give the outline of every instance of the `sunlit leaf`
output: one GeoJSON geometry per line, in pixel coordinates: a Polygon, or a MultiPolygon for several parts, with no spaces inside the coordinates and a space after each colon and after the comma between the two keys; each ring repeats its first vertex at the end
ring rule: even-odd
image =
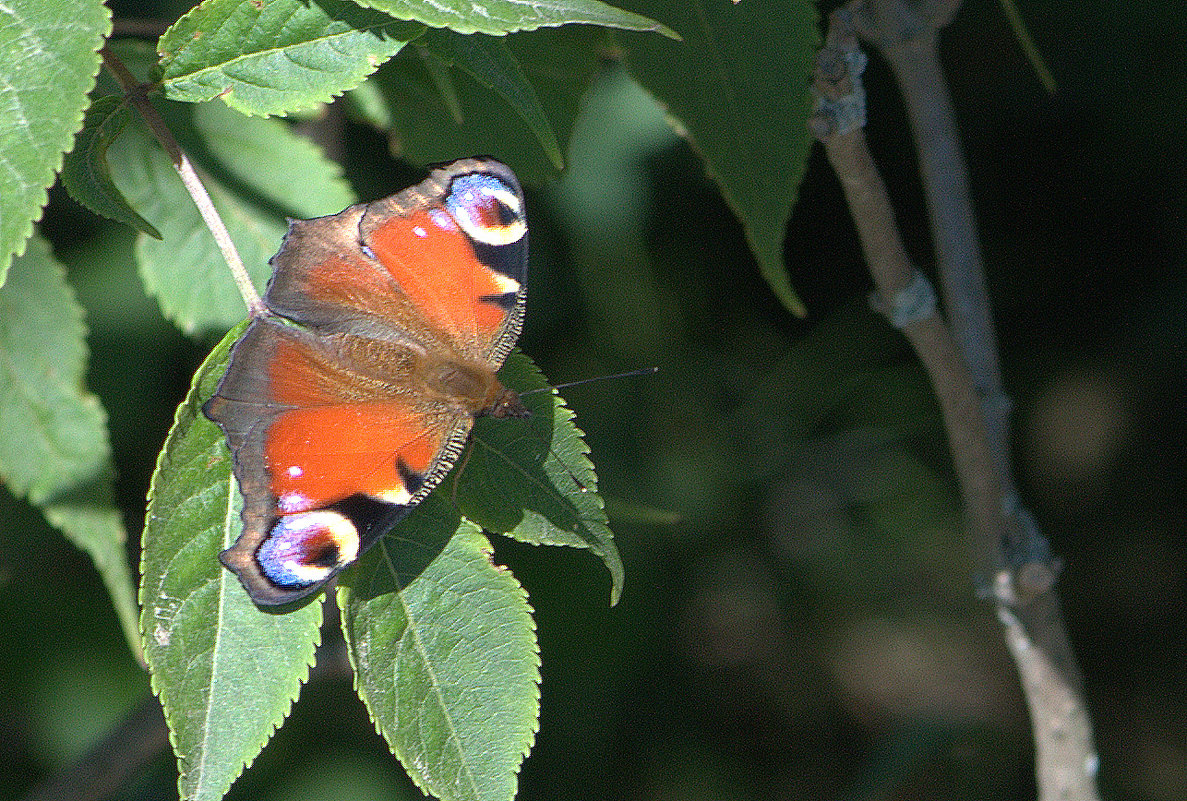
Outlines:
{"type": "Polygon", "coordinates": [[[611,604],[616,602],[622,590],[623,567],[612,537],[589,457],[589,450],[562,399],[547,388],[547,382],[531,362],[518,353],[509,358],[501,374],[507,384],[521,390],[540,390],[522,398],[533,414],[528,421],[504,421],[487,418],[478,419],[471,438],[473,450],[458,479],[458,502],[464,514],[488,530],[530,543],[586,548],[602,559],[611,574],[611,604]]]}
{"type": "Polygon", "coordinates": [[[538,719],[539,654],[525,592],[509,572],[492,564],[490,546],[474,524],[462,522],[444,494],[432,495],[358,564],[340,592],[343,626],[356,676],[356,685],[377,727],[417,784],[429,794],[444,800],[509,801],[515,796],[517,770],[533,741],[538,719]]]}
{"type": "Polygon", "coordinates": [[[97,51],[110,29],[110,11],[98,0],[78,0],[66,3],[55,0],[27,0],[14,4],[0,4],[0,284],[3,284],[12,255],[22,253],[47,198],[47,191],[79,128],[100,61],[97,51]]]}
{"type": "Polygon", "coordinates": [[[311,109],[352,88],[424,30],[423,26],[395,20],[391,16],[362,8],[346,0],[321,0],[312,3],[299,0],[207,0],[178,20],[160,40],[162,88],[170,99],[198,102],[220,97],[230,106],[248,115],[272,115],[311,109]]]}
{"type": "Polygon", "coordinates": [[[445,0],[429,3],[412,0],[356,0],[359,4],[384,11],[394,17],[421,22],[436,28],[449,28],[463,34],[480,33],[497,35],[573,23],[584,23],[631,30],[655,32],[677,39],[672,30],[654,20],[615,7],[597,0],[445,0]]]}
{"type": "Polygon", "coordinates": [[[231,458],[220,429],[201,414],[200,404],[211,395],[224,370],[230,347],[242,330],[236,328],[228,334],[199,370],[189,394],[180,407],[153,478],[142,552],[141,621],[154,690],[162,702],[179,768],[179,790],[183,799],[220,799],[285,718],[312,664],[321,618],[321,605],[317,600],[281,614],[262,611],[251,602],[236,577],[219,563],[216,554],[235,540],[241,530],[240,497],[230,473],[231,458]]]}

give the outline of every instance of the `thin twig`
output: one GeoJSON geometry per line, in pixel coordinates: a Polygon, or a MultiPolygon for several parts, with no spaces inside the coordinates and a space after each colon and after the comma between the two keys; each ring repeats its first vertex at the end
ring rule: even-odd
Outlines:
{"type": "Polygon", "coordinates": [[[949,322],[979,394],[992,455],[1001,484],[1008,522],[1000,547],[1008,573],[992,573],[994,592],[1005,593],[1007,602],[1024,602],[1052,586],[1055,576],[1049,546],[1043,534],[1017,499],[1010,459],[1010,415],[1013,404],[1003,388],[996,339],[966,165],[948,89],[938,58],[938,33],[959,7],[959,0],[949,0],[940,7],[924,6],[922,11],[901,0],[876,0],[850,4],[857,33],[876,44],[891,65],[905,100],[915,140],[936,252],[937,272],[949,322]]]}
{"type": "Polygon", "coordinates": [[[925,4],[934,15],[923,20],[902,0],[873,0],[869,6],[857,1],[832,15],[826,46],[820,54],[816,84],[819,110],[811,123],[845,191],[881,301],[912,344],[928,372],[939,399],[969,519],[977,569],[994,579],[992,597],[1021,677],[1031,715],[1036,747],[1036,777],[1040,799],[1090,801],[1099,798],[1095,780],[1098,760],[1075,660],[1063,625],[1044,539],[1012,490],[1007,451],[1008,403],[992,403],[982,410],[981,398],[1004,399],[965,169],[947,91],[935,57],[935,30],[955,13],[959,0],[925,4]],[[887,58],[911,76],[899,80],[908,99],[925,178],[948,307],[959,335],[955,339],[932,307],[911,298],[926,281],[907,261],[884,184],[866,148],[863,131],[864,102],[859,75],[863,62],[854,33],[859,19],[862,34],[884,49],[903,48],[887,58]],[[912,46],[895,45],[904,39],[923,40],[912,46]]]}
{"type": "Polygon", "coordinates": [[[112,38],[133,37],[157,40],[169,29],[172,21],[161,19],[133,18],[116,17],[113,22],[112,38]]]}
{"type": "Polygon", "coordinates": [[[226,228],[187,155],[183,152],[159,114],[146,97],[152,84],[140,84],[118,57],[105,46],[100,52],[105,65],[121,85],[129,101],[139,112],[172,161],[187,191],[191,196],[225,260],[251,317],[260,317],[268,313],[242,261],[226,228]]]}

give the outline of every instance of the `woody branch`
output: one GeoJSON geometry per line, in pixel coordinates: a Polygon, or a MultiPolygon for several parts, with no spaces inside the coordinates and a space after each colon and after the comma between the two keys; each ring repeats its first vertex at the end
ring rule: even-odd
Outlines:
{"type": "Polygon", "coordinates": [[[1040,799],[1097,799],[1095,747],[1076,665],[1053,588],[1055,574],[1045,538],[1017,500],[1009,467],[1009,402],[1003,391],[965,165],[936,48],[937,32],[959,8],[959,0],[933,0],[915,7],[902,0],[855,0],[832,15],[816,73],[817,112],[809,122],[844,190],[876,288],[878,304],[911,343],[928,374],[940,404],[967,514],[975,572],[995,606],[1008,646],[1018,668],[1031,716],[1036,748],[1036,778],[1040,799]],[[894,70],[907,103],[921,165],[936,246],[939,276],[952,331],[940,316],[929,282],[907,259],[887,192],[864,139],[865,100],[859,77],[866,61],[857,44],[857,33],[878,45],[894,70]]]}

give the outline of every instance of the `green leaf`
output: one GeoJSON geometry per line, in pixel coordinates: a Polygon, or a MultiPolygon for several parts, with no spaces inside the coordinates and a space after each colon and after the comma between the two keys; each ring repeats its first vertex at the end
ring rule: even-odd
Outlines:
{"type": "Polygon", "coordinates": [[[436,28],[448,28],[463,34],[480,33],[497,35],[575,23],[582,23],[638,31],[657,32],[674,39],[680,38],[673,30],[655,21],[595,0],[442,0],[430,3],[419,0],[356,0],[359,4],[383,11],[400,19],[417,21],[436,28]]]}
{"type": "Polygon", "coordinates": [[[539,654],[525,592],[509,572],[492,564],[490,545],[475,525],[461,521],[448,500],[438,492],[427,499],[345,577],[338,597],[358,691],[377,727],[416,783],[426,792],[443,800],[508,801],[515,797],[517,771],[534,740],[539,712],[539,654]]]}
{"type": "Polygon", "coordinates": [[[196,103],[220,97],[230,106],[248,115],[276,115],[311,109],[354,87],[425,29],[420,25],[394,21],[390,16],[361,8],[347,0],[207,0],[182,17],[162,37],[158,45],[161,55],[162,87],[168,98],[196,103]]]}
{"type": "Polygon", "coordinates": [[[97,99],[86,112],[82,129],[77,136],[74,149],[66,157],[61,177],[64,186],[76,201],[95,213],[125,224],[156,239],[161,239],[160,233],[131,208],[112,180],[110,167],[107,160],[108,148],[124,129],[130,118],[130,109],[120,97],[109,95],[97,99]]]}
{"type": "MultiPolygon", "coordinates": [[[[262,286],[269,275],[268,259],[277,251],[287,227],[285,217],[312,217],[337,212],[355,200],[338,167],[327,160],[318,148],[279,121],[245,117],[219,104],[169,105],[162,109],[171,130],[204,174],[206,186],[257,286],[262,286]]],[[[185,331],[226,330],[245,316],[244,305],[221,255],[167,156],[140,127],[131,127],[108,151],[116,182],[130,202],[157,226],[163,238],[159,241],[141,235],[136,244],[136,257],[147,290],[159,299],[163,314],[185,331]]]]}
{"type": "Polygon", "coordinates": [[[106,415],[97,398],[83,388],[88,357],[82,311],[65,279],[64,270],[41,237],[33,236],[25,253],[13,260],[7,284],[0,289],[0,432],[0,475],[12,491],[41,509],[49,522],[92,558],[107,588],[133,654],[142,659],[133,584],[125,546],[126,537],[121,515],[114,503],[112,457],[108,439],[106,415]]]}
{"type": "Polygon", "coordinates": [[[689,0],[626,0],[631,8],[667,18],[685,37],[683,44],[652,37],[622,34],[630,73],[667,108],[696,148],[740,222],[763,275],[783,305],[800,316],[805,309],[789,283],[783,260],[783,242],[787,223],[806,165],[811,143],[806,124],[812,106],[808,87],[820,41],[815,4],[809,0],[747,0],[738,4],[693,2],[689,0]]]}
{"type": "Polygon", "coordinates": [[[903,413],[913,417],[915,425],[925,425],[927,416],[920,407],[929,401],[911,394],[889,392],[886,364],[915,363],[905,356],[906,345],[897,331],[872,315],[865,297],[856,298],[816,320],[810,332],[796,340],[766,374],[753,380],[735,414],[743,428],[756,434],[746,446],[750,480],[771,481],[786,474],[788,456],[803,450],[805,443],[831,430],[871,429],[888,432],[896,427],[888,418],[851,420],[849,409],[864,408],[879,404],[871,396],[882,393],[882,403],[899,405],[903,413]]]}
{"type": "Polygon", "coordinates": [[[110,11],[98,0],[87,0],[65,3],[55,0],[26,0],[13,4],[0,4],[0,286],[4,281],[12,256],[21,254],[47,199],[47,191],[80,125],[100,62],[97,52],[110,28],[110,11]]]}
{"type": "Polygon", "coordinates": [[[495,91],[508,103],[528,126],[557,170],[563,169],[564,163],[559,143],[535,91],[504,39],[480,35],[462,35],[446,30],[434,30],[426,33],[417,44],[447,64],[458,67],[486,88],[495,91]]]}
{"type": "Polygon", "coordinates": [[[472,433],[472,451],[458,478],[458,502],[464,514],[487,530],[533,544],[562,545],[589,549],[604,562],[612,575],[611,604],[616,603],[622,589],[623,565],[613,541],[586,444],[573,421],[574,415],[555,392],[547,389],[546,380],[526,357],[515,351],[500,374],[505,383],[521,392],[538,389],[522,399],[533,414],[528,422],[479,418],[472,433]]]}
{"type": "Polygon", "coordinates": [[[343,95],[344,105],[348,115],[355,119],[366,123],[378,129],[386,130],[391,126],[392,120],[387,103],[379,86],[375,80],[366,80],[357,87],[349,91],[343,95]]]}
{"type": "Polygon", "coordinates": [[[220,430],[202,415],[199,405],[211,395],[225,368],[230,348],[243,329],[231,330],[198,371],[188,397],[180,406],[153,478],[142,552],[141,621],[153,687],[163,705],[179,767],[179,793],[185,799],[220,799],[245,767],[251,763],[289,711],[313,661],[321,617],[321,603],[310,603],[282,614],[260,611],[248,598],[235,576],[218,563],[217,552],[231,544],[241,531],[241,497],[230,475],[231,458],[220,430]]]}
{"type": "MultiPolygon", "coordinates": [[[[446,103],[424,60],[416,56],[416,48],[410,48],[392,61],[372,80],[379,85],[386,100],[392,150],[401,157],[421,165],[451,160],[461,153],[494,153],[513,168],[523,183],[539,184],[556,175],[556,167],[541,147],[539,134],[524,121],[524,114],[512,107],[506,97],[494,99],[490,90],[472,77],[473,65],[465,72],[450,69],[456,94],[456,108],[446,103]]],[[[510,56],[517,61],[534,92],[563,154],[585,93],[600,64],[600,55],[606,48],[606,31],[582,25],[551,31],[520,33],[502,40],[510,56]]]]}

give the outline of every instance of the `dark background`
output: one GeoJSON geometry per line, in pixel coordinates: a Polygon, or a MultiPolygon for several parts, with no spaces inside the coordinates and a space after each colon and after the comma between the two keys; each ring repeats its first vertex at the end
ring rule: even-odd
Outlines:
{"type": "MultiPolygon", "coordinates": [[[[789,231],[785,261],[811,315],[792,319],[766,290],[735,222],[692,151],[663,127],[661,113],[608,63],[572,145],[568,178],[529,193],[533,249],[524,349],[555,383],[654,363],[658,375],[566,390],[591,445],[628,575],[622,603],[609,610],[605,569],[585,553],[496,542],[496,554],[530,590],[543,654],[542,728],[521,776],[521,799],[1012,799],[1033,797],[1028,718],[991,609],[974,598],[950,464],[928,387],[906,345],[865,304],[868,283],[840,192],[819,151],[814,152],[789,231]],[[599,220],[607,190],[621,201],[599,220]]],[[[1097,731],[1108,798],[1180,799],[1187,784],[1187,593],[1183,456],[1187,287],[1184,277],[1184,10],[1175,3],[1026,2],[1021,9],[1060,86],[1056,96],[1044,95],[995,3],[968,1],[942,42],[971,172],[1007,384],[1016,404],[1015,462],[1024,495],[1063,561],[1061,591],[1097,731]]],[[[0,500],[0,798],[15,798],[86,751],[148,693],[148,679],[129,658],[95,570],[32,510],[4,493],[0,500]]],[[[128,529],[136,538],[153,461],[193,371],[212,342],[186,341],[139,293],[127,232],[88,216],[55,190],[43,225],[89,313],[92,387],[108,409],[128,529]]],[[[231,794],[237,799],[409,798],[409,783],[371,726],[331,641],[291,718],[231,794]]],[[[913,260],[933,266],[906,120],[885,66],[874,56],[867,72],[870,141],[887,179],[913,260]]],[[[383,139],[364,127],[349,126],[346,165],[363,197],[379,196],[419,177],[386,159],[383,139]]],[[[123,799],[175,796],[174,758],[163,752],[115,795],[123,799]]]]}

